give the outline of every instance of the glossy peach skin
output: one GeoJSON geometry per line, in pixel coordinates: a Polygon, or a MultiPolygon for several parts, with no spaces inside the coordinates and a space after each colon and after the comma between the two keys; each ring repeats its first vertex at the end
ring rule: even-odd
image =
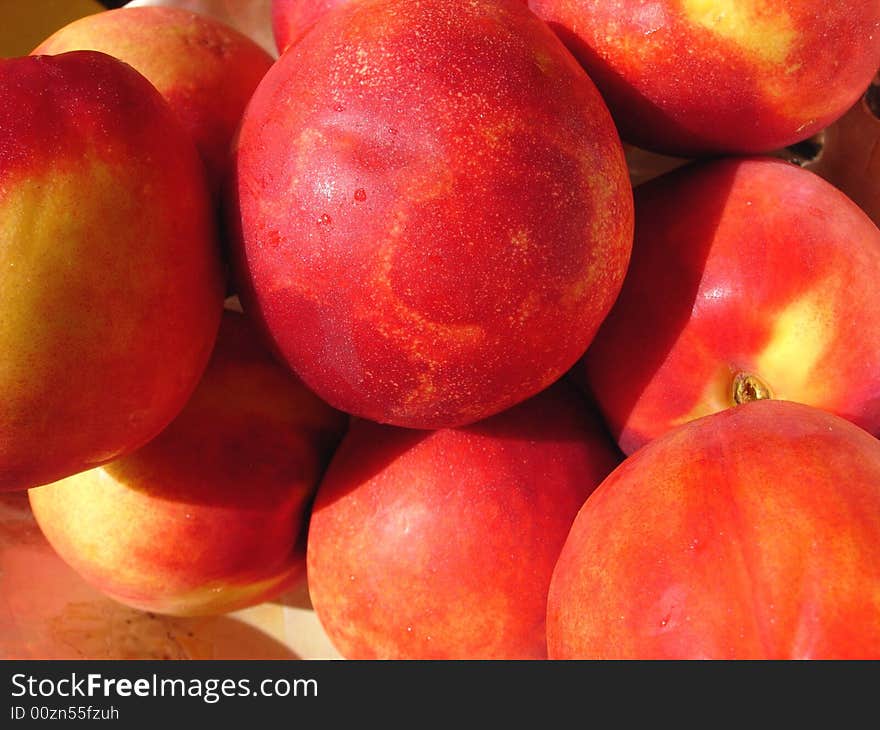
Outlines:
{"type": "Polygon", "coordinates": [[[805,405],[765,399],[690,423],[655,441],[625,461],[592,494],[577,517],[554,571],[549,595],[547,626],[551,659],[878,659],[880,650],[880,442],[843,419],[805,405]]]}
{"type": "Polygon", "coordinates": [[[331,641],[346,658],[357,659],[546,659],[544,616],[550,575],[575,515],[593,488],[620,462],[618,452],[571,385],[559,384],[505,413],[467,427],[425,433],[356,420],[334,458],[316,497],[308,537],[308,584],[313,605],[331,641]]]}
{"type": "Polygon", "coordinates": [[[273,63],[271,56],[253,41],[234,29],[215,19],[174,7],[147,6],[112,10],[82,18],[59,30],[35,49],[33,54],[54,54],[75,50],[96,50],[112,55],[131,65],[148,79],[163,95],[194,139],[207,166],[212,189],[218,192],[229,164],[231,142],[245,107],[257,85],[273,63]]]}
{"type": "Polygon", "coordinates": [[[719,153],[767,153],[811,136],[843,114],[864,91],[880,64],[880,5],[874,0],[736,0],[658,0],[648,3],[643,0],[529,0],[529,6],[559,34],[599,87],[626,141],[653,151],[685,156],[719,153]]]}
{"type": "Polygon", "coordinates": [[[227,311],[224,316],[214,355],[201,383],[182,413],[160,436],[135,453],[94,470],[30,491],[30,502],[38,524],[57,552],[90,583],[117,601],[139,609],[174,615],[201,615],[228,612],[272,598],[304,575],[303,550],[307,511],[324,468],[348,421],[318,399],[273,359],[256,338],[241,314],[227,311]]]}
{"type": "Polygon", "coordinates": [[[679,424],[735,405],[735,386],[739,375],[754,376],[764,395],[806,403],[841,415],[871,432],[880,433],[880,254],[880,231],[853,202],[816,175],[785,162],[768,159],[729,159],[687,167],[636,188],[636,239],[631,266],[620,297],[581,364],[572,372],[595,396],[620,446],[627,454],[679,424]]]}
{"type": "Polygon", "coordinates": [[[133,69],[101,53],[81,52],[52,57],[30,57],[0,61],[0,312],[0,490],[24,489],[61,478],[118,457],[149,441],[177,415],[196,385],[209,358],[221,314],[223,289],[216,233],[203,170],[193,143],[157,91],[133,69]]]}
{"type": "Polygon", "coordinates": [[[232,224],[242,234],[237,253],[244,309],[261,320],[281,355],[314,391],[338,409],[375,421],[416,428],[450,427],[483,419],[535,394],[560,377],[583,353],[619,290],[631,247],[631,191],[621,145],[596,88],[550,31],[520,3],[480,0],[461,6],[435,0],[363,0],[331,11],[279,60],[258,88],[246,113],[238,141],[232,224]]]}

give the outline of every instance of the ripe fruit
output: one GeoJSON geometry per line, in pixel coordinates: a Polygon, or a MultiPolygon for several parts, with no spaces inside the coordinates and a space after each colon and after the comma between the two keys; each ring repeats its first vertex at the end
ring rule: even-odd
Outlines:
{"type": "Polygon", "coordinates": [[[279,60],[260,85],[244,117],[237,149],[238,254],[245,310],[261,319],[281,355],[314,391],[337,408],[371,420],[416,428],[442,428],[474,422],[518,403],[556,381],[582,355],[619,290],[631,246],[631,192],[620,141],[594,86],[551,32],[520,3],[479,0],[462,5],[435,0],[365,0],[331,11],[279,60]]]}
{"type": "Polygon", "coordinates": [[[0,490],[21,489],[52,481],[110,460],[141,446],[169,423],[192,392],[208,360],[221,314],[223,287],[212,212],[201,165],[195,147],[159,94],[139,73],[109,56],[88,51],[55,56],[0,60],[0,311],[0,425],[0,490]]]}
{"type": "Polygon", "coordinates": [[[107,53],[131,65],[148,79],[162,94],[193,137],[208,168],[212,189],[218,191],[229,164],[231,142],[246,105],[258,84],[273,62],[269,54],[251,40],[232,28],[214,19],[178,8],[149,6],[112,10],[77,20],[58,31],[34,50],[33,54],[54,54],[75,50],[93,50],[107,53]]]}
{"type": "Polygon", "coordinates": [[[690,423],[649,444],[617,468],[592,495],[578,515],[553,574],[548,603],[548,643],[550,658],[631,659],[786,659],[877,658],[880,651],[880,442],[847,421],[802,404],[761,400],[690,423]]]}
{"type": "Polygon", "coordinates": [[[622,293],[576,373],[587,382],[622,449],[628,453],[679,424],[760,396],[802,402],[839,414],[875,434],[880,431],[880,231],[854,203],[816,175],[782,161],[768,159],[726,160],[694,165],[636,188],[636,243],[622,293]]]}
{"type": "Polygon", "coordinates": [[[842,115],[864,91],[880,64],[880,3],[862,0],[736,0],[658,0],[648,3],[643,0],[529,0],[530,7],[553,27],[598,85],[626,141],[656,151],[688,156],[716,153],[766,153],[809,137],[842,115]]]}
{"type": "Polygon", "coordinates": [[[30,502],[39,525],[56,551],[90,583],[120,602],[148,611],[180,615],[214,614],[229,611],[273,598],[304,573],[303,544],[306,513],[320,476],[342,432],[346,419],[313,396],[260,346],[241,314],[226,312],[212,360],[195,394],[175,421],[152,442],[123,459],[30,492],[30,502]]]}
{"type": "Polygon", "coordinates": [[[343,655],[352,659],[403,658],[533,659],[546,657],[544,621],[550,575],[574,516],[590,492],[618,462],[617,453],[572,387],[560,384],[526,402],[483,422],[468,427],[424,433],[356,420],[333,460],[316,498],[308,539],[308,581],[313,604],[328,635],[343,655]]]}

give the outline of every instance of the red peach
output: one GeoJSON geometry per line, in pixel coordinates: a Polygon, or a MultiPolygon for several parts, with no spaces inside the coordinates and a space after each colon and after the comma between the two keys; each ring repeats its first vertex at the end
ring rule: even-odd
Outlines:
{"type": "Polygon", "coordinates": [[[115,458],[150,440],[175,417],[194,389],[210,355],[222,309],[222,275],[213,217],[203,170],[192,142],[157,91],[136,71],[105,54],[78,52],[52,57],[30,57],[0,61],[0,311],[0,480],[0,490],[21,489],[56,480],[115,458]]]}
{"type": "Polygon", "coordinates": [[[320,396],[339,409],[375,421],[416,428],[450,427],[481,420],[535,394],[563,375],[583,353],[619,291],[631,247],[631,191],[620,141],[595,87],[548,28],[521,3],[480,0],[460,5],[438,0],[362,0],[331,11],[281,57],[258,88],[245,115],[238,142],[231,221],[242,237],[236,248],[245,310],[259,318],[286,362],[320,396]]]}
{"type": "Polygon", "coordinates": [[[880,231],[852,201],[816,175],[788,163],[768,158],[718,161],[689,166],[636,188],[636,241],[623,292],[575,374],[588,384],[622,449],[628,453],[679,424],[761,396],[801,402],[839,414],[873,433],[880,433],[880,241],[880,231]]]}
{"type": "Polygon", "coordinates": [[[333,460],[316,498],[308,535],[308,582],[313,605],[330,639],[346,658],[449,659],[537,659],[546,657],[544,618],[551,572],[575,515],[589,494],[620,460],[615,449],[573,387],[560,384],[502,414],[468,427],[424,433],[356,420],[333,460]]]}
{"type": "Polygon", "coordinates": [[[30,502],[39,526],[56,551],[90,583],[117,601],[144,610],[177,615],[203,615],[230,611],[270,599],[303,576],[306,515],[320,476],[347,421],[308,391],[260,346],[241,314],[226,311],[211,363],[191,400],[170,426],[144,448],[109,464],[30,491],[30,502]]]}
{"type": "Polygon", "coordinates": [[[880,442],[853,424],[809,406],[782,401],[757,401],[692,422],[652,442],[618,467],[589,498],[576,519],[554,570],[548,601],[547,634],[551,659],[878,659],[880,653],[880,442]]]}
{"type": "Polygon", "coordinates": [[[844,114],[868,86],[880,63],[880,3],[861,0],[654,0],[529,0],[530,7],[554,28],[600,89],[626,142],[655,151],[687,156],[717,153],[767,153],[808,138],[844,114]]]}
{"type": "Polygon", "coordinates": [[[258,84],[273,63],[271,56],[253,41],[229,26],[209,17],[172,7],[147,6],[112,10],[80,19],[59,30],[34,50],[33,54],[55,54],[75,50],[94,50],[109,54],[131,65],[148,79],[163,95],[193,137],[207,166],[212,187],[217,192],[228,167],[231,143],[245,107],[258,84]]]}

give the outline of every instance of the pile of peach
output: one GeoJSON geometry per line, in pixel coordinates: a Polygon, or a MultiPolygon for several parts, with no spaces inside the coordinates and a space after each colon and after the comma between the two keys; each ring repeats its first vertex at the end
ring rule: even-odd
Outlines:
{"type": "Polygon", "coordinates": [[[829,128],[859,103],[880,65],[880,3],[844,0],[275,0],[273,20],[280,58],[216,21],[177,9],[128,8],[86,17],[57,32],[27,57],[0,61],[0,490],[29,490],[34,515],[51,544],[85,579],[114,599],[140,609],[178,615],[217,614],[266,601],[304,580],[327,636],[348,658],[880,658],[880,232],[862,203],[778,153],[829,128]],[[679,168],[635,187],[621,141],[678,158],[679,168]]]}

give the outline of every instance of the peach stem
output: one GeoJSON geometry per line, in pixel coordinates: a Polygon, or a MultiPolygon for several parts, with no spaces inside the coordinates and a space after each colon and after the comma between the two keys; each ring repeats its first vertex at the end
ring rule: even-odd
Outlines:
{"type": "Polygon", "coordinates": [[[737,374],[733,382],[733,399],[736,404],[741,404],[763,399],[769,399],[773,397],[769,388],[761,379],[754,375],[742,372],[737,374]]]}

